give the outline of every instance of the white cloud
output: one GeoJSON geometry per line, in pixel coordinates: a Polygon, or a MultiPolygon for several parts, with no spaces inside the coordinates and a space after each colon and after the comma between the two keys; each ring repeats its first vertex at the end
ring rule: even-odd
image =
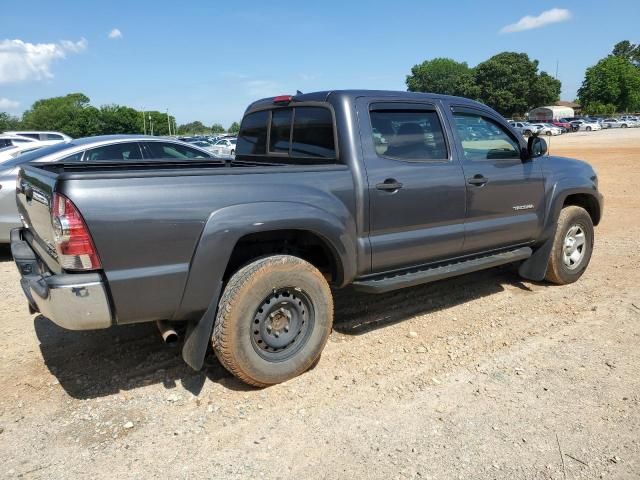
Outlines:
{"type": "Polygon", "coordinates": [[[66,58],[68,53],[78,54],[87,49],[88,41],[83,38],[76,42],[65,40],[55,43],[47,43],[33,44],[17,39],[10,40],[6,39],[0,41],[0,84],[13,83],[31,80],[39,80],[52,78],[51,66],[54,61],[66,58]]]}
{"type": "Polygon", "coordinates": [[[517,22],[504,27],[499,31],[502,33],[510,33],[522,31],[539,28],[554,23],[566,21],[571,18],[571,12],[565,9],[554,8],[543,12],[537,16],[524,16],[517,22]]]}
{"type": "Polygon", "coordinates": [[[19,102],[15,101],[2,97],[0,97],[0,111],[7,110],[14,110],[18,108],[20,104],[19,102]]]}
{"type": "Polygon", "coordinates": [[[108,37],[110,39],[119,39],[123,37],[123,35],[121,31],[117,28],[114,28],[109,32],[108,37]]]}

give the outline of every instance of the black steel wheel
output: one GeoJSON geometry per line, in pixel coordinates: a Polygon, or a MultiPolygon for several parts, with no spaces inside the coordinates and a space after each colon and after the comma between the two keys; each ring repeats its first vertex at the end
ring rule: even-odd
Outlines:
{"type": "Polygon", "coordinates": [[[257,310],[255,315],[252,336],[254,349],[264,359],[272,362],[285,360],[296,354],[305,344],[313,327],[315,316],[312,302],[306,293],[294,287],[287,287],[276,290],[268,295],[257,310]]]}
{"type": "Polygon", "coordinates": [[[275,255],[256,260],[237,271],[230,279],[220,300],[212,337],[214,352],[224,367],[241,380],[249,384],[261,387],[283,382],[303,373],[316,364],[331,332],[333,317],[333,301],[330,289],[324,275],[309,263],[297,257],[286,255],[275,255]]]}

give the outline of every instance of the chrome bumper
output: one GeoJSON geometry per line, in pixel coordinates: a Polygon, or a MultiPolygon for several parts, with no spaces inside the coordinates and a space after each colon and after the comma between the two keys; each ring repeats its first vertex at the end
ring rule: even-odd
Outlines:
{"type": "Polygon", "coordinates": [[[43,271],[34,251],[26,241],[22,240],[21,229],[14,229],[11,233],[11,250],[17,267],[22,276],[21,285],[32,311],[40,313],[61,327],[72,330],[86,330],[107,328],[112,325],[112,315],[105,286],[99,273],[67,274],[53,274],[43,271]]]}

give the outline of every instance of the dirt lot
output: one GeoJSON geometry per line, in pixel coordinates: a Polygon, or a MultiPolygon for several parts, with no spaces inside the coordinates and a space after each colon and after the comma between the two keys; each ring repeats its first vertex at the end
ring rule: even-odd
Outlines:
{"type": "Polygon", "coordinates": [[[178,351],[163,347],[154,326],[142,325],[83,333],[64,331],[42,317],[31,318],[19,289],[17,274],[6,249],[0,253],[0,386],[0,476],[35,478],[348,478],[517,479],[640,478],[640,128],[565,135],[551,139],[551,153],[586,159],[596,166],[606,199],[604,220],[596,231],[596,248],[590,267],[578,283],[563,287],[520,281],[511,266],[380,296],[367,296],[343,290],[336,297],[336,328],[318,366],[312,371],[288,383],[263,390],[250,389],[228,375],[212,357],[204,373],[193,372],[182,364],[178,351]]]}

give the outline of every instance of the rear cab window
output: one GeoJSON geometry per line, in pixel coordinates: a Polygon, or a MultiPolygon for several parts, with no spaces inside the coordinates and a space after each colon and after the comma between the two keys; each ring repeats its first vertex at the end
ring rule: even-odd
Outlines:
{"type": "Polygon", "coordinates": [[[259,163],[297,165],[330,165],[339,163],[336,145],[335,124],[332,111],[328,106],[294,105],[284,107],[276,107],[245,114],[237,140],[236,158],[259,163]]]}
{"type": "Polygon", "coordinates": [[[212,155],[199,149],[193,148],[183,144],[157,141],[158,142],[143,142],[143,146],[145,158],[150,159],[176,159],[180,160],[191,159],[201,159],[212,158],[212,155]]]}

